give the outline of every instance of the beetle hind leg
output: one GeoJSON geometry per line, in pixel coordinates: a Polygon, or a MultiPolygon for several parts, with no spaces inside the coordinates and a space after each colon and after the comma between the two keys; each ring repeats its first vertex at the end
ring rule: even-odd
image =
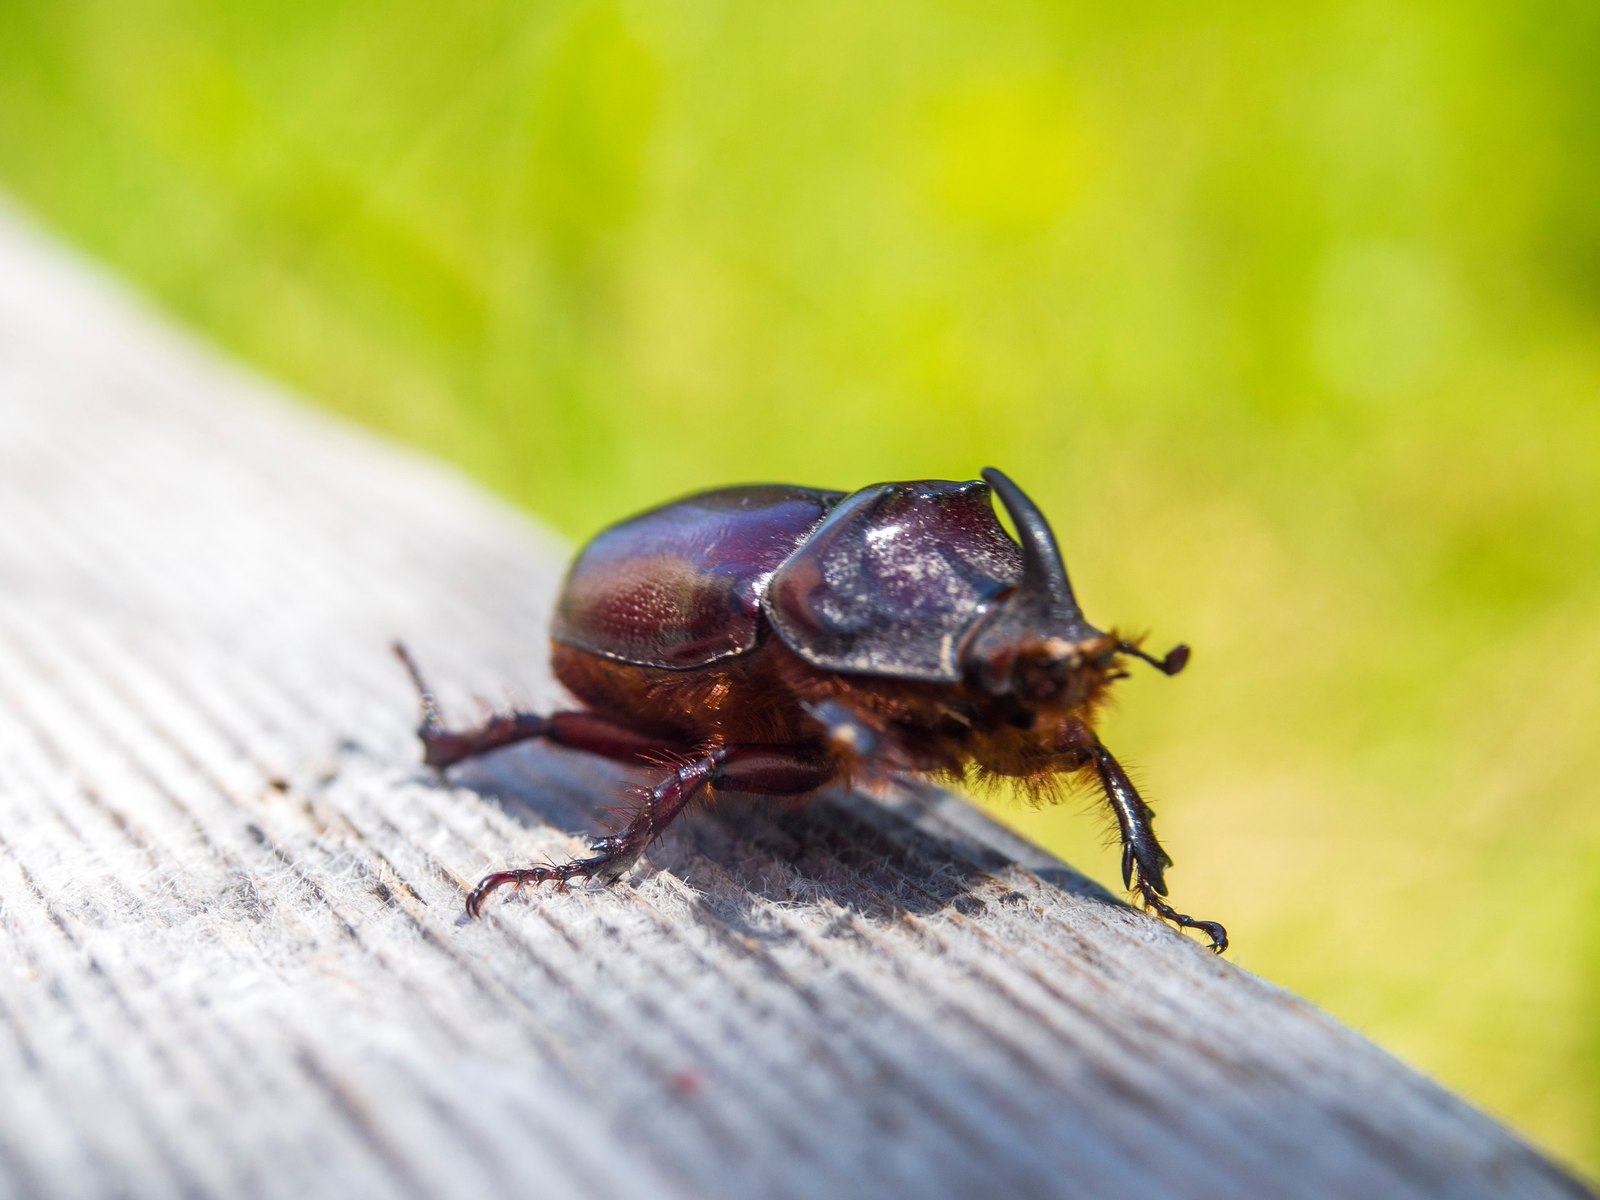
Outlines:
{"type": "Polygon", "coordinates": [[[538,739],[620,761],[636,762],[653,754],[680,754],[684,747],[665,745],[661,737],[641,732],[615,720],[587,711],[564,711],[547,714],[513,711],[492,714],[474,728],[453,731],[444,724],[436,698],[407,649],[397,641],[392,648],[416,687],[422,715],[416,733],[423,745],[423,764],[441,771],[469,759],[524,741],[538,739]]]}
{"type": "Polygon", "coordinates": [[[398,641],[392,644],[392,650],[405,669],[417,691],[421,712],[417,735],[423,746],[423,760],[425,765],[442,770],[467,758],[522,741],[549,736],[551,723],[550,718],[537,714],[516,711],[491,715],[476,728],[466,731],[453,731],[446,727],[433,692],[422,676],[420,669],[404,645],[398,641]]]}

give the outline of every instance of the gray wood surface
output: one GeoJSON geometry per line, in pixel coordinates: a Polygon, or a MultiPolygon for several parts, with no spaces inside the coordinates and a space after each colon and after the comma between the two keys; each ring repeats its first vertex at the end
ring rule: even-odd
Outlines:
{"type": "Polygon", "coordinates": [[[989,822],[960,799],[919,787],[871,797],[829,793],[804,808],[731,802],[683,821],[617,889],[510,895],[476,925],[460,920],[462,889],[487,868],[574,851],[618,786],[615,768],[558,751],[515,748],[441,784],[417,768],[411,693],[385,646],[402,635],[441,685],[448,712],[470,719],[473,693],[553,704],[541,633],[563,553],[550,538],[440,468],[291,405],[261,382],[179,336],[13,217],[0,214],[0,1107],[0,1195],[363,1195],[1243,1197],[1573,1196],[1586,1190],[1494,1122],[1295,997],[1220,961],[989,822]]]}

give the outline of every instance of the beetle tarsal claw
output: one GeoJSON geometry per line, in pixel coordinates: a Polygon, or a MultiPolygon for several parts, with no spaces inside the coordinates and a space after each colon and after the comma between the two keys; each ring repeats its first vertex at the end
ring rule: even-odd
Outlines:
{"type": "Polygon", "coordinates": [[[1194,918],[1177,910],[1159,898],[1155,893],[1145,887],[1140,889],[1140,899],[1144,907],[1180,930],[1193,929],[1206,935],[1210,943],[1208,948],[1219,955],[1227,949],[1229,942],[1227,931],[1223,925],[1216,922],[1194,918]]]}

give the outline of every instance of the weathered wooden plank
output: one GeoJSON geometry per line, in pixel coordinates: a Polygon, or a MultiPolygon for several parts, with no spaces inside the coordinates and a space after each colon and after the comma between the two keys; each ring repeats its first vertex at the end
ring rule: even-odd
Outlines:
{"type": "Polygon", "coordinates": [[[540,636],[561,554],[549,538],[440,469],[307,412],[174,334],[10,217],[0,224],[0,1046],[0,1193],[453,1196],[488,1189],[606,1196],[1573,1196],[1586,1189],[1493,1122],[1301,1001],[1216,959],[999,829],[958,798],[916,787],[877,797],[830,793],[804,809],[732,804],[686,821],[616,890],[511,897],[477,925],[459,920],[462,887],[488,867],[575,850],[617,781],[607,765],[536,748],[509,751],[442,786],[416,769],[410,693],[385,647],[398,634],[410,642],[460,710],[470,689],[552,703],[540,636]]]}

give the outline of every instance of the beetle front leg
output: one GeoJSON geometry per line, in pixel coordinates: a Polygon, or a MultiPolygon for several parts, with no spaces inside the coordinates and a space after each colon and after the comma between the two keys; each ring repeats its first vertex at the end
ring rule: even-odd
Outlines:
{"type": "Polygon", "coordinates": [[[1167,894],[1163,871],[1173,862],[1156,839],[1153,828],[1153,815],[1118,762],[1098,740],[1094,739],[1089,749],[1103,789],[1118,821],[1123,846],[1122,869],[1125,886],[1137,893],[1143,906],[1178,927],[1195,929],[1209,936],[1212,951],[1220,953],[1229,945],[1226,929],[1220,923],[1196,919],[1175,909],[1161,898],[1167,894]]]}
{"type": "Polygon", "coordinates": [[[621,831],[592,841],[593,855],[564,862],[496,872],[482,878],[466,900],[467,915],[477,918],[487,897],[502,886],[554,882],[562,888],[573,878],[593,878],[607,884],[615,883],[636,863],[641,854],[707,785],[731,791],[793,796],[818,789],[835,776],[836,769],[830,760],[782,746],[745,745],[729,747],[715,747],[693,756],[664,755],[680,759],[671,774],[651,787],[638,789],[639,807],[621,831]]]}

